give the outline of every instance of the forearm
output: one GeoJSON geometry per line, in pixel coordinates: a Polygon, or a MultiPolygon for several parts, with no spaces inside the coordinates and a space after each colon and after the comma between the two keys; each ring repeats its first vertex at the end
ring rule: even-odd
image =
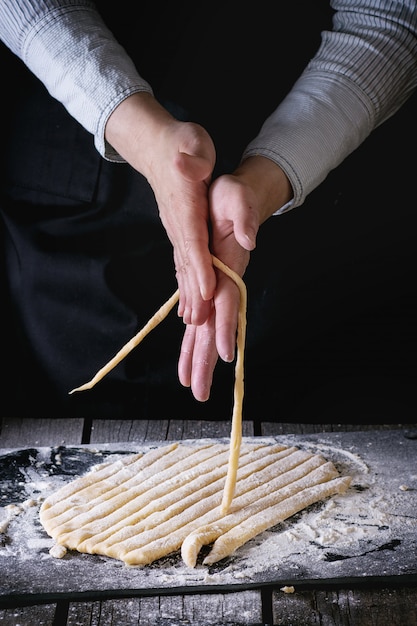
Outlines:
{"type": "MultiPolygon", "coordinates": [[[[168,128],[178,122],[170,114],[149,92],[139,92],[125,98],[114,110],[108,118],[105,129],[105,138],[108,145],[124,159],[145,176],[148,180],[152,180],[153,160],[153,153],[158,154],[158,145],[164,142],[162,135],[166,132],[168,128]]],[[[165,155],[162,153],[161,158],[165,155]]]]}
{"type": "Polygon", "coordinates": [[[282,168],[291,182],[294,195],[293,207],[302,204],[308,194],[324,180],[330,171],[338,165],[368,137],[372,130],[397,111],[417,86],[417,10],[414,2],[390,3],[389,7],[378,8],[381,3],[369,2],[355,3],[355,9],[349,0],[333,2],[336,12],[333,31],[324,33],[321,47],[289,94],[264,124],[259,134],[247,148],[242,158],[259,155],[269,158],[282,168]]]}
{"type": "Polygon", "coordinates": [[[140,77],[132,61],[103,22],[93,3],[87,0],[3,0],[0,4],[0,36],[3,41],[43,83],[54,98],[61,102],[75,119],[94,135],[95,144],[99,152],[108,159],[119,161],[124,159],[105,142],[105,128],[109,116],[124,99],[136,92],[152,92],[150,85],[140,77]]]}

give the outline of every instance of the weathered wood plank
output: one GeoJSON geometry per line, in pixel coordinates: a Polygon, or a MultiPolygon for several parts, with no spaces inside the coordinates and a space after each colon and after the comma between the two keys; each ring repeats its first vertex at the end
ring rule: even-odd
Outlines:
{"type": "Polygon", "coordinates": [[[56,609],[55,604],[46,604],[44,605],[30,606],[14,608],[0,609],[0,622],[1,626],[53,626],[54,624],[55,613],[56,609]]]}
{"type": "MultiPolygon", "coordinates": [[[[196,439],[210,437],[230,437],[231,423],[226,421],[171,420],[122,420],[95,420],[92,425],[90,443],[106,443],[134,441],[157,441],[191,439],[196,439]]],[[[242,428],[243,436],[253,436],[253,423],[244,421],[242,428]]]]}
{"type": "Polygon", "coordinates": [[[160,596],[109,600],[89,603],[70,603],[67,622],[66,626],[76,626],[80,624],[89,624],[89,626],[137,626],[147,626],[191,624],[195,626],[232,626],[233,624],[246,625],[260,624],[262,619],[261,594],[257,591],[244,591],[227,594],[200,594],[180,596],[160,596]]]}
{"type": "Polygon", "coordinates": [[[111,443],[116,442],[165,440],[167,435],[168,427],[168,420],[157,420],[153,421],[145,420],[94,420],[92,424],[90,443],[111,443]]]}
{"type": "Polygon", "coordinates": [[[328,432],[374,431],[377,430],[394,430],[396,429],[417,430],[417,424],[384,424],[380,425],[370,424],[324,424],[308,423],[306,424],[294,423],[264,422],[261,426],[261,432],[262,436],[273,436],[283,434],[304,434],[328,432]]]}
{"type": "Polygon", "coordinates": [[[76,445],[82,443],[83,427],[84,423],[84,419],[49,419],[9,418],[3,417],[0,422],[0,447],[5,448],[22,447],[43,446],[76,445]]]}
{"type": "Polygon", "coordinates": [[[405,588],[389,588],[374,590],[350,589],[320,591],[304,591],[287,594],[278,590],[273,593],[273,624],[277,626],[283,624],[309,624],[309,626],[328,624],[355,626],[359,624],[363,626],[411,626],[417,624],[417,587],[407,587],[405,588]]]}
{"type": "Polygon", "coordinates": [[[198,626],[215,626],[225,626],[237,623],[241,625],[261,623],[262,619],[261,593],[257,591],[245,591],[227,594],[187,595],[183,597],[181,603],[179,597],[168,596],[161,599],[160,604],[163,618],[181,619],[185,624],[189,623],[198,626]]]}
{"type": "MultiPolygon", "coordinates": [[[[191,439],[225,437],[230,437],[231,429],[231,422],[227,421],[209,421],[187,420],[182,421],[178,420],[171,420],[168,435],[168,439],[191,439]]],[[[243,422],[242,427],[243,436],[253,436],[253,422],[243,422]]]]}

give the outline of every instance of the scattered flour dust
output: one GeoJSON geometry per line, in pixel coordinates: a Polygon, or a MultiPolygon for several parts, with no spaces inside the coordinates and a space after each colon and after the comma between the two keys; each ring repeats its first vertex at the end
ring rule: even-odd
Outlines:
{"type": "MultiPolygon", "coordinates": [[[[334,496],[303,511],[286,520],[274,528],[264,532],[239,549],[239,558],[229,566],[234,578],[247,581],[266,569],[279,571],[285,563],[290,564],[289,569],[294,571],[303,570],[305,563],[323,561],[323,568],[329,552],[341,555],[341,560],[354,552],[359,554],[363,546],[378,545],[382,542],[389,542],[403,520],[398,518],[392,507],[383,484],[379,484],[376,476],[371,474],[368,467],[360,457],[345,450],[315,443],[310,449],[333,462],[342,475],[350,475],[352,479],[351,485],[346,493],[334,496]]],[[[286,586],[281,589],[287,593],[292,592],[290,587],[286,586]]],[[[404,485],[399,485],[398,490],[404,490],[404,485]]]]}
{"type": "MultiPolygon", "coordinates": [[[[273,528],[260,534],[238,549],[234,555],[212,568],[198,564],[195,568],[188,568],[177,555],[172,558],[145,568],[131,568],[132,573],[148,577],[147,581],[155,586],[174,586],[192,584],[215,584],[248,582],[259,578],[267,570],[269,578],[286,566],[286,572],[302,571],[306,563],[325,561],[328,552],[346,554],[353,550],[360,552],[360,544],[365,541],[368,546],[378,538],[388,542],[404,520],[397,520],[390,497],[360,457],[341,449],[314,443],[310,448],[335,464],[341,475],[348,475],[352,477],[351,485],[346,493],[334,496],[299,513],[273,528]]],[[[39,509],[43,500],[51,493],[60,488],[68,479],[61,476],[50,476],[39,468],[25,468],[26,478],[24,492],[26,496],[25,501],[0,507],[0,569],[2,559],[10,557],[19,562],[31,561],[65,557],[65,550],[55,544],[42,527],[39,518],[39,509]]],[[[120,564],[114,559],[107,559],[100,566],[108,571],[109,581],[116,569],[120,573],[120,564]]],[[[404,485],[398,485],[398,491],[404,490],[404,485]]],[[[103,570],[103,585],[107,574],[103,570]]]]}
{"type": "MultiPolygon", "coordinates": [[[[43,492],[54,491],[53,482],[39,481],[37,474],[34,481],[27,480],[25,484],[25,491],[28,496],[24,501],[8,504],[0,508],[0,557],[10,557],[25,561],[37,558],[51,547],[51,539],[44,533],[39,520],[39,509],[44,499],[43,492]]],[[[28,475],[33,473],[31,469],[25,469],[28,475]]]]}

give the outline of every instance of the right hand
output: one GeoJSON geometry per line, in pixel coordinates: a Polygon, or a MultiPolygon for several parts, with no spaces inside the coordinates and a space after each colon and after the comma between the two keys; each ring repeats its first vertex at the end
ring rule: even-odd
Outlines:
{"type": "Polygon", "coordinates": [[[118,106],[110,117],[106,127],[106,139],[131,166],[146,177],[154,192],[161,220],[172,244],[176,274],[180,296],[178,311],[185,324],[200,325],[207,320],[211,312],[216,286],[216,277],[209,248],[208,215],[208,190],[216,158],[214,144],[204,128],[191,122],[179,122],[148,93],[138,93],[129,97],[118,106]]]}

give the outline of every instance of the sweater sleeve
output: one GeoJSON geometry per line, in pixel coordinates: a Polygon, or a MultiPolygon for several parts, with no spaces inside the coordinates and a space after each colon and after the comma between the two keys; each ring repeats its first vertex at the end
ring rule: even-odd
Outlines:
{"type": "Polygon", "coordinates": [[[0,4],[0,37],[5,45],[9,47],[41,81],[52,96],[62,103],[71,115],[87,130],[94,135],[95,145],[100,154],[110,161],[124,161],[105,140],[104,132],[107,119],[120,102],[133,93],[141,91],[152,93],[152,88],[139,74],[129,56],[104,23],[91,0],[3,0],[0,4]]]}
{"type": "Polygon", "coordinates": [[[323,32],[321,44],[317,52],[286,97],[264,123],[259,133],[244,151],[243,159],[255,155],[262,155],[276,162],[286,173],[292,185],[294,194],[293,201],[276,212],[278,214],[302,204],[306,198],[326,177],[338,165],[364,141],[374,129],[395,113],[413,93],[417,85],[417,3],[413,0],[381,2],[373,0],[334,0],[331,7],[335,10],[332,30],[323,32]]]}

